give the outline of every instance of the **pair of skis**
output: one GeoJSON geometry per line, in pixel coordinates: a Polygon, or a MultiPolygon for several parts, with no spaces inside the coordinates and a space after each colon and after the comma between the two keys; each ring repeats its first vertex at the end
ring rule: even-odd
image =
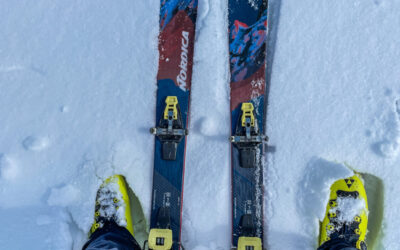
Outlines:
{"type": "MultiPolygon", "coordinates": [[[[242,250],[261,250],[263,235],[263,163],[262,159],[265,137],[265,72],[265,60],[267,25],[267,0],[229,0],[229,43],[231,82],[231,124],[232,135],[230,139],[232,143],[231,154],[232,176],[232,248],[242,250]]],[[[159,51],[160,55],[157,82],[156,126],[149,131],[156,136],[155,144],[152,201],[149,240],[149,249],[170,249],[177,250],[181,249],[181,222],[186,140],[188,133],[190,91],[192,74],[196,17],[197,15],[198,0],[161,0],[160,17],[159,51]]]]}

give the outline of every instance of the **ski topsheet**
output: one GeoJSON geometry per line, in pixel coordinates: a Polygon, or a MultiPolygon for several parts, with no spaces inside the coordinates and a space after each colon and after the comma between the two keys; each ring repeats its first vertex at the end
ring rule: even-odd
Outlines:
{"type": "Polygon", "coordinates": [[[266,59],[267,17],[267,0],[229,0],[229,41],[230,63],[230,85],[231,133],[232,197],[232,248],[241,250],[250,249],[261,250],[263,242],[263,164],[262,156],[264,151],[265,131],[266,76],[266,59]]]}
{"type": "Polygon", "coordinates": [[[152,201],[149,239],[148,243],[150,249],[171,249],[175,250],[180,249],[181,219],[186,139],[189,116],[189,104],[193,59],[196,17],[197,13],[198,0],[161,0],[160,11],[159,58],[159,64],[157,80],[156,126],[150,130],[155,136],[155,144],[152,201]]]}

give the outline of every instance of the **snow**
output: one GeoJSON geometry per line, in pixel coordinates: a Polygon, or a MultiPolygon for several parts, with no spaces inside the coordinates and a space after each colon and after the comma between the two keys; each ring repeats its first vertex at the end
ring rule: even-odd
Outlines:
{"type": "Polygon", "coordinates": [[[355,217],[361,214],[361,213],[366,207],[365,203],[363,199],[356,199],[349,197],[339,197],[337,200],[337,206],[329,210],[330,213],[333,213],[337,215],[337,220],[339,224],[350,223],[348,222],[353,222],[355,217]]]}
{"type": "MultiPolygon", "coordinates": [[[[345,165],[331,162],[318,158],[313,158],[307,166],[304,177],[300,180],[298,189],[296,195],[298,197],[297,202],[297,206],[292,209],[298,209],[305,218],[298,218],[303,220],[301,224],[305,226],[304,230],[310,234],[314,233],[310,229],[315,229],[316,225],[312,225],[319,221],[322,221],[325,215],[326,206],[329,200],[330,187],[336,180],[352,176],[353,172],[348,169],[345,165]]],[[[291,192],[290,188],[287,193],[291,192]]]]}
{"type": "Polygon", "coordinates": [[[1,154],[3,155],[0,155],[0,178],[4,181],[11,181],[17,177],[20,173],[20,171],[16,162],[12,157],[5,155],[1,154]]]}
{"type": "Polygon", "coordinates": [[[51,206],[65,206],[72,205],[76,202],[80,201],[81,190],[80,190],[75,187],[71,185],[65,185],[65,186],[58,188],[53,188],[50,190],[50,194],[47,200],[47,204],[51,206]]]}
{"type": "Polygon", "coordinates": [[[37,137],[29,136],[23,141],[23,145],[26,150],[39,151],[46,149],[49,145],[50,143],[50,139],[47,137],[37,137]]]}
{"type": "MultiPolygon", "coordinates": [[[[159,9],[159,1],[80,1],[22,0],[18,1],[0,1],[0,19],[2,34],[0,40],[0,198],[0,225],[7,225],[0,228],[0,247],[8,249],[81,249],[92,223],[96,192],[103,180],[112,174],[122,174],[140,199],[147,219],[150,212],[154,139],[147,130],[154,125],[156,82],[158,58],[157,44],[159,9]]],[[[399,249],[398,234],[400,200],[398,196],[397,178],[400,174],[400,87],[399,78],[400,2],[384,0],[350,0],[322,1],[270,0],[268,60],[270,86],[267,125],[270,149],[265,159],[265,224],[267,229],[265,239],[268,249],[315,249],[319,230],[318,220],[323,216],[330,186],[334,181],[352,175],[344,163],[361,172],[373,174],[385,181],[384,197],[383,236],[379,249],[399,249]]],[[[196,38],[189,135],[187,148],[183,211],[183,243],[186,249],[230,249],[230,153],[229,86],[227,35],[227,1],[199,0],[199,13],[196,38]]]]}

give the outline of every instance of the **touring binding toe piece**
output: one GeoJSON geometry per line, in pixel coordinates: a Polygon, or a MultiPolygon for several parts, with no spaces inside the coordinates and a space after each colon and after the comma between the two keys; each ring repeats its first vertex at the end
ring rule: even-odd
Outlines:
{"type": "Polygon", "coordinates": [[[230,141],[239,149],[240,157],[240,163],[241,167],[246,168],[251,168],[255,166],[256,162],[257,149],[258,145],[268,140],[267,136],[260,134],[257,123],[257,120],[254,114],[254,107],[252,103],[248,102],[249,103],[242,103],[241,110],[241,114],[236,128],[235,135],[230,137],[230,141]]]}
{"type": "Polygon", "coordinates": [[[162,144],[162,158],[165,160],[170,160],[172,161],[176,159],[176,154],[179,142],[189,133],[187,129],[183,128],[183,124],[179,106],[177,96],[168,96],[165,101],[166,106],[165,107],[162,117],[159,122],[159,126],[151,128],[150,132],[155,135],[159,138],[162,144]]]}

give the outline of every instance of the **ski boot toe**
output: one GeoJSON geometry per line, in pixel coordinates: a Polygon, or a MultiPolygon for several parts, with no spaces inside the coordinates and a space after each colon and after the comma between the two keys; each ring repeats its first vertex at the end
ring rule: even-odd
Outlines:
{"type": "Polygon", "coordinates": [[[103,227],[106,224],[110,222],[115,222],[118,226],[125,227],[133,236],[133,225],[130,210],[130,203],[128,193],[127,185],[125,179],[122,175],[113,175],[105,180],[101,185],[97,192],[96,199],[94,222],[91,228],[89,235],[90,236],[98,229],[103,227]]]}
{"type": "Polygon", "coordinates": [[[365,239],[367,231],[368,217],[368,206],[366,192],[359,174],[355,174],[354,176],[336,181],[331,187],[329,201],[327,205],[324,219],[321,223],[320,228],[319,246],[332,239],[341,238],[358,249],[366,249],[365,239]]]}

